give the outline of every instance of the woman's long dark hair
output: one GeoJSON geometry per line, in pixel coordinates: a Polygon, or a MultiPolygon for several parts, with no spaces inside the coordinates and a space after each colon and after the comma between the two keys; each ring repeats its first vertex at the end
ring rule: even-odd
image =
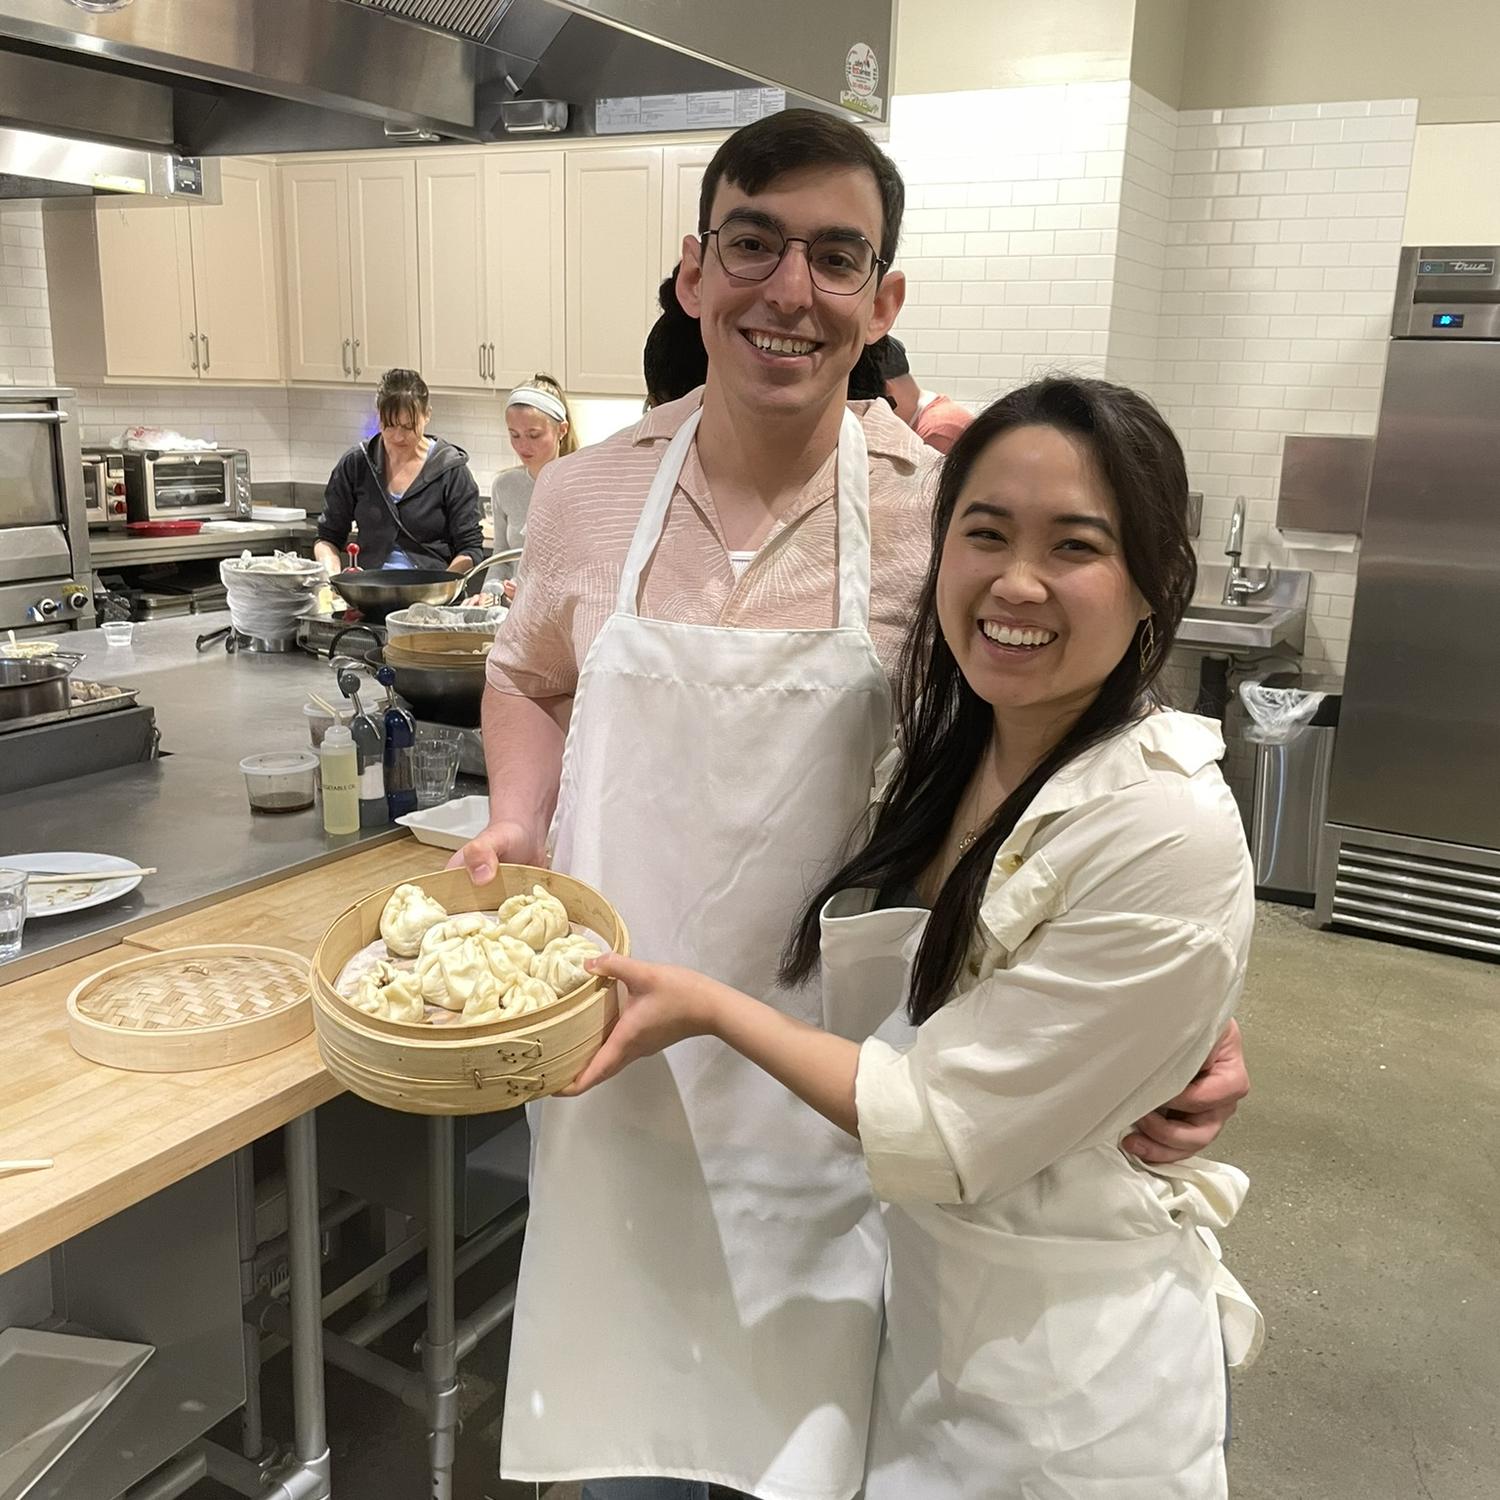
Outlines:
{"type": "Polygon", "coordinates": [[[788,941],[781,972],[788,983],[806,978],[819,958],[821,908],[837,891],[854,886],[896,892],[911,887],[938,855],[995,728],[993,710],[967,683],[938,624],[937,587],[944,544],[959,498],[973,466],[992,441],[1021,426],[1047,426],[1086,443],[1113,494],[1119,512],[1122,548],[1129,575],[1152,611],[1084,713],[1004,801],[955,866],[937,897],[915,964],[907,1015],[918,1025],[944,1004],[959,976],[996,854],[1042,787],[1068,762],[1142,718],[1160,703],[1154,686],[1196,585],[1196,565],[1187,527],[1187,479],[1182,450],[1170,427],[1148,399],[1124,387],[1091,378],[1048,378],[1014,391],[985,409],[959,438],[944,463],[933,510],[931,558],[916,613],[904,645],[899,676],[898,709],[904,757],[864,846],[814,895],[788,941]]]}

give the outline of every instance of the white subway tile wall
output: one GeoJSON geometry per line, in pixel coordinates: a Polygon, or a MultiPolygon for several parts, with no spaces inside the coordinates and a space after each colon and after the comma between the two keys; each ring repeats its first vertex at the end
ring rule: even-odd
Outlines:
{"type": "Polygon", "coordinates": [[[0,385],[48,385],[52,383],[52,348],[40,210],[34,203],[0,204],[0,385]]]}
{"type": "Polygon", "coordinates": [[[290,471],[288,393],[284,387],[238,388],[207,386],[87,386],[78,386],[81,438],[84,444],[115,444],[126,427],[149,426],[178,432],[189,438],[212,440],[224,447],[243,447],[250,451],[252,481],[285,481],[294,477],[290,471]]]}
{"type": "Polygon", "coordinates": [[[907,180],[908,206],[898,264],[907,277],[908,295],[896,328],[920,381],[976,408],[1044,370],[1102,373],[1105,367],[1115,293],[1121,182],[1131,104],[1130,85],[1124,82],[901,96],[893,100],[888,150],[907,180]]]}
{"type": "MultiPolygon", "coordinates": [[[[1306,568],[1315,573],[1304,670],[1341,676],[1347,654],[1358,553],[1290,552],[1273,525],[1283,437],[1290,433],[1373,435],[1377,423],[1416,123],[1415,100],[1381,100],[1179,113],[1154,379],[1148,385],[1183,440],[1193,484],[1205,494],[1200,557],[1218,563],[1234,500],[1246,500],[1245,562],[1306,568]]],[[[1155,117],[1161,106],[1137,91],[1132,107],[1155,117]]]]}

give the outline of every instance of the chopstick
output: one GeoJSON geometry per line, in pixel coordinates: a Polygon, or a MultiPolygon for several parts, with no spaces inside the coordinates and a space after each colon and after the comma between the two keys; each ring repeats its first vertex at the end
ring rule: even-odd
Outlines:
{"type": "MultiPolygon", "coordinates": [[[[99,884],[118,879],[150,876],[158,872],[158,867],[132,867],[101,871],[49,872],[25,871],[14,871],[28,875],[28,884],[62,883],[99,884]]],[[[0,865],[0,869],[10,868],[0,865]]]]}
{"type": "Polygon", "coordinates": [[[54,1166],[54,1159],[50,1158],[6,1161],[0,1161],[0,1174],[27,1172],[31,1171],[48,1169],[54,1166]]]}
{"type": "Polygon", "coordinates": [[[341,717],[344,711],[335,709],[330,703],[315,692],[310,691],[308,695],[309,700],[335,720],[341,717]]]}

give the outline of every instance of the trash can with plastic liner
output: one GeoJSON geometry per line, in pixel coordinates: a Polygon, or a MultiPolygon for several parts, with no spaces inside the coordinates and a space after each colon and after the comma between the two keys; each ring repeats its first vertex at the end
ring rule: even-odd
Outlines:
{"type": "Polygon", "coordinates": [[[1318,844],[1325,817],[1342,689],[1342,680],[1286,674],[1240,685],[1240,696],[1252,723],[1245,735],[1255,747],[1250,840],[1258,896],[1310,906],[1314,901],[1318,844]]]}

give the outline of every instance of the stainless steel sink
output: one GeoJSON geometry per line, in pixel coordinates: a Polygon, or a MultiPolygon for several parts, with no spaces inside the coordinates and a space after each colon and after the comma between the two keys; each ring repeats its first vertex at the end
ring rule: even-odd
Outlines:
{"type": "Polygon", "coordinates": [[[1207,564],[1199,568],[1198,595],[1189,606],[1176,637],[1178,647],[1221,655],[1248,656],[1276,651],[1299,653],[1305,644],[1307,606],[1311,575],[1303,570],[1277,569],[1268,593],[1242,605],[1220,604],[1226,568],[1207,564]]]}

